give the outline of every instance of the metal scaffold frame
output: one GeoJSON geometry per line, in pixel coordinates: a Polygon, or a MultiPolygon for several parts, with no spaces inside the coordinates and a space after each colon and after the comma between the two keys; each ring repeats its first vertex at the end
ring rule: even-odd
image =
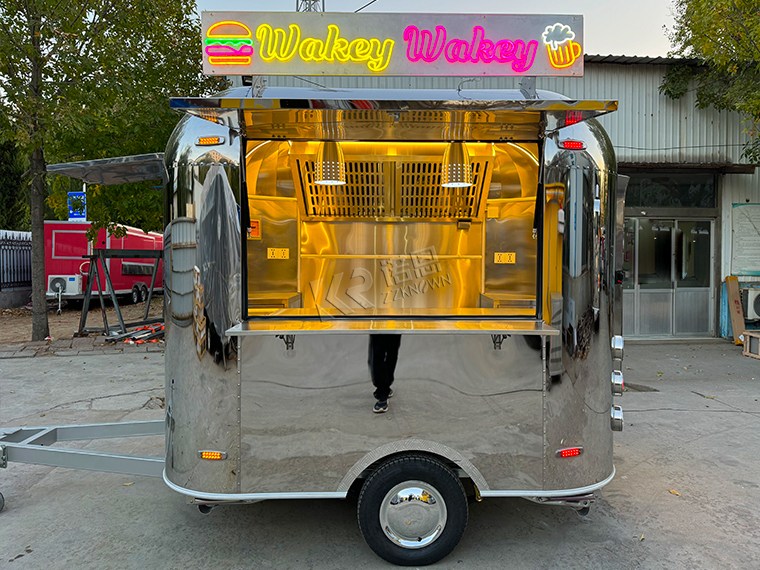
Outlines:
{"type": "Polygon", "coordinates": [[[128,327],[145,325],[163,321],[163,317],[149,319],[148,317],[158,272],[158,265],[163,255],[163,250],[132,250],[96,249],[92,255],[82,256],[90,260],[92,269],[88,274],[82,311],[77,335],[85,335],[90,332],[102,332],[107,336],[114,327],[109,327],[105,307],[104,294],[110,295],[117,317],[122,334],[126,334],[128,327]],[[118,301],[106,261],[113,258],[122,259],[154,259],[152,274],[143,320],[135,322],[125,323],[123,319],[118,301]],[[87,329],[86,325],[90,302],[93,292],[93,285],[97,286],[97,294],[99,298],[104,325],[102,329],[87,329]],[[99,264],[105,278],[105,291],[101,290],[99,264]]]}

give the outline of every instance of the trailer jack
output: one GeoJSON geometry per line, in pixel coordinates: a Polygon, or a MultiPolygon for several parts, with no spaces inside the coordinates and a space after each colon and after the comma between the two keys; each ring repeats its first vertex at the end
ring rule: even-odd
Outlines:
{"type": "Polygon", "coordinates": [[[541,505],[562,506],[568,506],[575,510],[580,516],[584,516],[588,514],[592,503],[595,502],[595,497],[593,493],[589,494],[570,497],[554,497],[550,498],[542,497],[525,497],[528,499],[541,505]]]}

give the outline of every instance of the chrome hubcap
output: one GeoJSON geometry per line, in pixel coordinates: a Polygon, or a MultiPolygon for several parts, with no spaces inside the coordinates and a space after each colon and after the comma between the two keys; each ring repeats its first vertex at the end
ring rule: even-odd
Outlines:
{"type": "Polygon", "coordinates": [[[407,481],[393,487],[387,494],[380,505],[379,515],[381,527],[388,538],[396,544],[402,547],[412,549],[421,548],[430,544],[440,537],[445,527],[447,519],[447,512],[445,503],[440,493],[432,485],[419,481],[407,481]]]}

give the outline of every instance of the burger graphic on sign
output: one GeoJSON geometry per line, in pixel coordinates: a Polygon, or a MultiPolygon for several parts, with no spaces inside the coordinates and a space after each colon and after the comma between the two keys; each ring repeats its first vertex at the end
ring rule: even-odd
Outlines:
{"type": "Polygon", "coordinates": [[[253,53],[253,43],[251,30],[244,24],[234,21],[223,21],[214,24],[206,31],[205,50],[209,63],[213,65],[250,65],[253,53]]]}

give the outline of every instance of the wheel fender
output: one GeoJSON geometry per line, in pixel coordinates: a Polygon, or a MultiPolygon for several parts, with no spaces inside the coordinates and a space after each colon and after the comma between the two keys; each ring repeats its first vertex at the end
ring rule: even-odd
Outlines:
{"type": "Polygon", "coordinates": [[[348,492],[353,483],[368,467],[382,459],[405,452],[424,452],[452,462],[462,469],[481,491],[490,489],[481,472],[467,459],[458,452],[442,444],[425,440],[415,439],[406,439],[393,442],[379,447],[368,453],[351,467],[339,485],[337,491],[342,492],[348,492]]]}

